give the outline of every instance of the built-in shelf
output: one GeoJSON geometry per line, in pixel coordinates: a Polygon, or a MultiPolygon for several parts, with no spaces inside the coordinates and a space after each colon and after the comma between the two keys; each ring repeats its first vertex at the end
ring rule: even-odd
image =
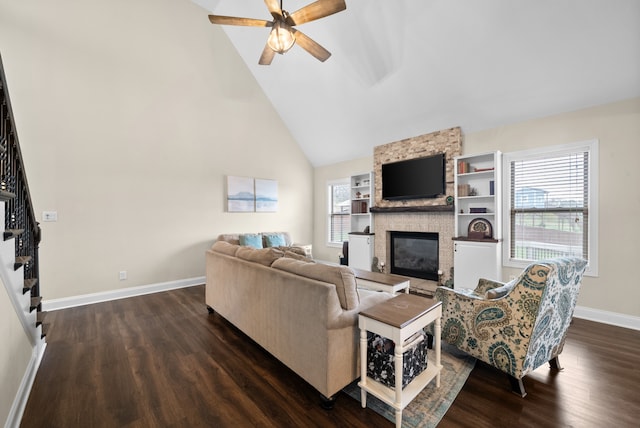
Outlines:
{"type": "Polygon", "coordinates": [[[391,207],[371,207],[370,210],[373,213],[379,213],[402,212],[454,212],[454,205],[434,205],[432,206],[413,206],[391,207]]]}
{"type": "Polygon", "coordinates": [[[491,238],[471,238],[464,236],[460,236],[462,237],[453,237],[452,239],[455,241],[463,241],[484,242],[491,242],[495,243],[500,242],[500,240],[491,238]]]}
{"type": "Polygon", "coordinates": [[[475,288],[480,278],[501,280],[502,275],[501,262],[502,243],[501,224],[501,152],[495,152],[459,156],[455,158],[454,184],[455,194],[455,229],[453,241],[454,247],[454,265],[455,271],[454,288],[475,288]]]}
{"type": "Polygon", "coordinates": [[[350,216],[350,232],[363,232],[367,227],[367,231],[373,229],[372,216],[369,209],[373,203],[373,176],[371,172],[361,173],[350,177],[350,199],[351,203],[350,216]]]}
{"type": "Polygon", "coordinates": [[[458,199],[461,200],[469,200],[488,199],[494,199],[495,197],[495,195],[477,195],[475,196],[459,196],[458,199]]]}

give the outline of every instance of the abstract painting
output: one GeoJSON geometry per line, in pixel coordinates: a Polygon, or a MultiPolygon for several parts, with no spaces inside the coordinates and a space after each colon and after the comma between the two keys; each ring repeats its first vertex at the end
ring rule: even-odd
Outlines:
{"type": "Polygon", "coordinates": [[[276,212],[278,209],[278,182],[275,180],[259,179],[255,179],[255,206],[257,212],[276,212]]]}
{"type": "Polygon", "coordinates": [[[249,177],[227,176],[227,208],[228,212],[255,212],[255,196],[254,179],[249,177]]]}

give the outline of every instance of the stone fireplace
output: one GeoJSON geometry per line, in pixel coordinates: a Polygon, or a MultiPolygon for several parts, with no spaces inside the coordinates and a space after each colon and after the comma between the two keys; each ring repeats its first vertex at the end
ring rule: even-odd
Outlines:
{"type": "MultiPolygon", "coordinates": [[[[454,218],[453,211],[450,212],[379,212],[374,215],[375,244],[374,253],[380,262],[385,262],[385,271],[390,272],[387,268],[390,264],[390,232],[394,231],[438,233],[438,258],[439,268],[443,273],[443,281],[450,277],[450,270],[453,265],[453,252],[454,218]]],[[[436,287],[434,283],[429,289],[436,287]]]]}
{"type": "MultiPolygon", "coordinates": [[[[375,239],[374,255],[385,264],[385,271],[389,272],[391,256],[390,241],[390,232],[426,232],[438,235],[438,270],[442,271],[441,281],[449,280],[453,261],[454,214],[453,205],[446,205],[446,196],[454,196],[454,157],[461,155],[462,136],[461,129],[456,127],[375,147],[374,156],[375,200],[372,208],[375,239]],[[381,165],[386,163],[432,155],[439,153],[446,153],[446,194],[438,198],[392,201],[382,199],[381,165]]],[[[427,292],[432,292],[437,284],[437,279],[412,281],[411,287],[417,291],[424,287],[427,292]]]]}

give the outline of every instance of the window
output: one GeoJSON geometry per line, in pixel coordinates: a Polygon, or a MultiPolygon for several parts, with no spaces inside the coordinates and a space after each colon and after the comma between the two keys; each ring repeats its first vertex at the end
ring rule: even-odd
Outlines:
{"type": "Polygon", "coordinates": [[[532,261],[563,256],[578,256],[588,260],[587,275],[597,276],[597,225],[598,141],[585,142],[505,154],[503,159],[505,175],[505,221],[506,241],[504,247],[504,262],[506,266],[523,267],[532,261]]]}
{"type": "Polygon", "coordinates": [[[348,179],[328,183],[328,194],[329,198],[328,205],[328,243],[342,245],[342,242],[348,240],[348,234],[350,231],[350,187],[348,179]]]}

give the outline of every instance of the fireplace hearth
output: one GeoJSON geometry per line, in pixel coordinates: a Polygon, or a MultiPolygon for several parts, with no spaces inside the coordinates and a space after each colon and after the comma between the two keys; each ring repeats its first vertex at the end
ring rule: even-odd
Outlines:
{"type": "Polygon", "coordinates": [[[438,273],[439,269],[439,234],[431,232],[413,232],[389,231],[390,273],[431,280],[438,281],[439,277],[438,273]]]}

